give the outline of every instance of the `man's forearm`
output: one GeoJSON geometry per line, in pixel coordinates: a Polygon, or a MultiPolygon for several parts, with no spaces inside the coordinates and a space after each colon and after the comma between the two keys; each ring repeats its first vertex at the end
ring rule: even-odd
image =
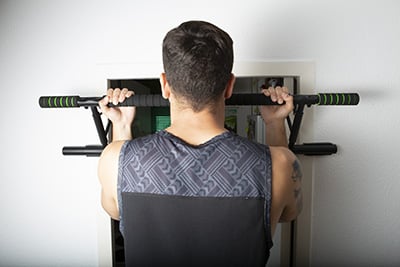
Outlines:
{"type": "Polygon", "coordinates": [[[281,146],[288,147],[288,139],[286,133],[285,121],[283,119],[282,121],[278,121],[269,123],[266,124],[266,144],[270,146],[281,146]]]}
{"type": "Polygon", "coordinates": [[[112,141],[118,141],[131,140],[132,138],[131,125],[122,124],[120,125],[114,125],[113,123],[112,130],[112,141]]]}

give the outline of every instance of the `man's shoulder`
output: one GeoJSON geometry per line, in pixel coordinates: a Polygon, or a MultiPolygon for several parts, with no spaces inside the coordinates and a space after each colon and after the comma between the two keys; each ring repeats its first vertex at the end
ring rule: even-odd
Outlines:
{"type": "Polygon", "coordinates": [[[135,138],[131,140],[125,142],[121,148],[121,154],[125,158],[129,159],[133,157],[138,158],[143,157],[147,155],[148,157],[152,153],[158,153],[168,149],[168,147],[165,136],[161,132],[155,133],[135,138]]]}
{"type": "Polygon", "coordinates": [[[289,165],[292,164],[296,157],[293,152],[289,149],[285,147],[275,146],[271,146],[270,149],[271,156],[273,165],[284,168],[289,165]]]}
{"type": "Polygon", "coordinates": [[[231,140],[236,140],[236,142],[238,142],[243,143],[243,144],[248,146],[253,147],[264,150],[269,150],[269,146],[255,141],[249,139],[245,137],[244,137],[232,132],[230,136],[233,139],[231,140]]]}
{"type": "Polygon", "coordinates": [[[157,141],[161,138],[163,138],[162,135],[164,135],[160,132],[156,132],[156,133],[149,134],[137,137],[126,142],[126,146],[142,145],[147,144],[152,142],[157,141]]]}

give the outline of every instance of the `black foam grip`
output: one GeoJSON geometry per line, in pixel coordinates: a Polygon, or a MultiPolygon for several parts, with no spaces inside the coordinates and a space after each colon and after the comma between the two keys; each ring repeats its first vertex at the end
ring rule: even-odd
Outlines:
{"type": "Polygon", "coordinates": [[[358,94],[356,93],[319,93],[318,96],[319,96],[319,100],[318,105],[357,105],[359,102],[360,98],[358,94]]]}
{"type": "MultiPolygon", "coordinates": [[[[160,95],[142,95],[138,94],[126,99],[124,102],[118,104],[117,106],[126,106],[147,107],[158,107],[169,106],[169,101],[165,99],[160,95]]],[[[225,101],[226,105],[275,105],[278,103],[272,102],[270,98],[262,94],[233,94],[230,98],[225,101]]],[[[109,104],[110,107],[114,106],[113,104],[109,104]]]]}
{"type": "MultiPolygon", "coordinates": [[[[152,94],[146,95],[142,95],[138,94],[128,98],[123,102],[116,105],[117,106],[126,106],[147,107],[164,107],[169,106],[169,102],[166,98],[165,100],[161,95],[150,95],[152,94]]],[[[115,106],[111,103],[108,105],[111,107],[115,106]]]]}
{"type": "Polygon", "coordinates": [[[40,107],[45,108],[64,108],[79,107],[78,102],[79,96],[74,95],[76,96],[43,96],[39,98],[39,103],[40,107]]]}
{"type": "Polygon", "coordinates": [[[233,94],[230,98],[225,101],[226,105],[277,105],[277,103],[272,101],[271,99],[263,94],[259,93],[253,94],[255,93],[251,94],[233,94]]]}

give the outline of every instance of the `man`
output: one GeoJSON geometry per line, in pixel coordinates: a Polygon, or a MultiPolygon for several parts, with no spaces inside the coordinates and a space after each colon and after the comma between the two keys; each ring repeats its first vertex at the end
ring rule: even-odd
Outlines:
{"type": "Polygon", "coordinates": [[[233,59],[232,41],[228,34],[214,25],[200,21],[189,21],[170,31],[163,40],[163,56],[164,72],[160,78],[162,96],[170,102],[171,125],[164,130],[149,136],[132,140],[130,128],[135,115],[135,107],[110,108],[106,105],[111,102],[117,104],[135,93],[126,89],[108,89],[106,97],[99,102],[102,112],[113,122],[113,142],[105,148],[99,162],[99,177],[102,188],[102,205],[111,217],[121,221],[122,233],[124,233],[124,216],[121,216],[122,207],[121,194],[125,192],[139,192],[157,194],[192,196],[255,197],[265,196],[265,214],[269,242],[279,221],[290,221],[296,218],[301,209],[301,171],[299,162],[293,153],[287,149],[287,141],[284,120],[293,109],[293,97],[287,93],[287,89],[279,87],[263,89],[263,93],[282,106],[261,106],[260,111],[266,125],[268,146],[254,143],[230,132],[224,128],[225,108],[225,100],[232,95],[235,79],[232,73],[233,59]],[[226,162],[231,163],[240,177],[233,178],[226,174],[224,168],[226,162]],[[217,179],[236,180],[223,188],[215,186],[213,190],[208,190],[209,184],[216,185],[217,179]],[[197,172],[179,165],[182,158],[194,163],[200,171],[197,172]],[[157,150],[141,156],[156,158],[150,165],[137,155],[144,148],[150,151],[157,150]],[[206,163],[206,159],[199,156],[204,150],[211,151],[208,157],[213,159],[213,164],[206,163]],[[247,158],[233,158],[239,146],[247,158]],[[239,190],[237,186],[244,179],[251,181],[239,190]],[[163,164],[168,171],[162,171],[156,164],[163,164]],[[171,181],[179,182],[180,187],[170,185],[171,181]],[[243,159],[248,159],[245,164],[243,159]],[[191,185],[196,181],[196,186],[191,185]]]}

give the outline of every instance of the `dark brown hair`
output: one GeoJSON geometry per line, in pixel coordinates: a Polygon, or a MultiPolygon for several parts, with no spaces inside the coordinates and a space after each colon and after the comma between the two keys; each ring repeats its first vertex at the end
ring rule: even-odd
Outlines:
{"type": "Polygon", "coordinates": [[[174,93],[179,97],[183,97],[185,102],[196,112],[201,111],[205,107],[213,104],[225,89],[231,76],[233,64],[233,41],[227,33],[216,26],[210,23],[202,21],[188,21],[175,28],[168,32],[163,41],[163,61],[166,78],[174,93]]]}

